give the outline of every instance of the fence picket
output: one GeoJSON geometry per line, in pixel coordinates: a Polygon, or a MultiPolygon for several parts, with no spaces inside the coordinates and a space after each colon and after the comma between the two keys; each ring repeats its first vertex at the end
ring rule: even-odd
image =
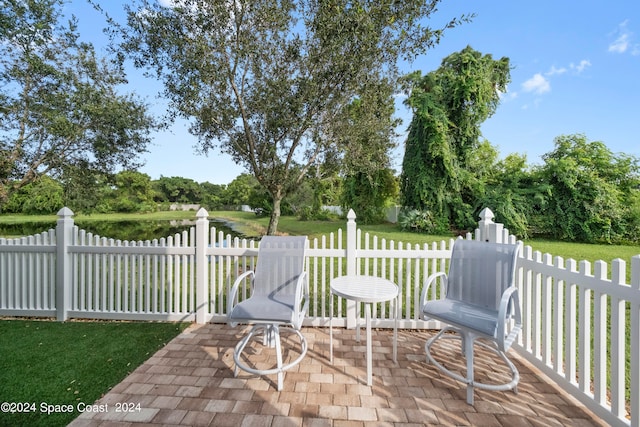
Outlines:
{"type": "MultiPolygon", "coordinates": [[[[582,392],[587,395],[592,395],[591,390],[591,347],[590,343],[591,339],[591,290],[584,286],[580,286],[578,307],[579,319],[579,344],[578,348],[579,356],[579,387],[582,392]]],[[[582,276],[591,277],[591,265],[589,261],[584,260],[580,262],[580,273],[582,276]]]]}
{"type": "MultiPolygon", "coordinates": [[[[563,352],[564,348],[563,344],[564,338],[564,301],[565,297],[564,292],[565,291],[564,280],[560,279],[556,279],[554,285],[553,308],[553,332],[554,336],[553,341],[553,363],[555,371],[559,374],[562,374],[564,363],[564,357],[563,352]]],[[[564,261],[562,257],[557,256],[554,259],[555,268],[559,270],[564,270],[564,261]]]]}
{"type": "MultiPolygon", "coordinates": [[[[577,350],[576,341],[577,343],[577,314],[576,310],[577,304],[577,287],[576,283],[565,281],[566,285],[565,320],[565,373],[565,377],[568,382],[572,384],[576,384],[577,372],[576,354],[577,350]]],[[[572,273],[577,273],[577,263],[573,258],[567,261],[567,270],[572,273]]]]}
{"type": "MultiPolygon", "coordinates": [[[[599,402],[606,402],[607,368],[607,338],[608,334],[607,325],[607,305],[607,295],[596,290],[593,294],[593,344],[593,376],[594,398],[599,402]]],[[[594,276],[602,280],[607,278],[607,265],[603,262],[599,261],[595,263],[594,276]]]]}
{"type": "MultiPolygon", "coordinates": [[[[542,274],[541,277],[541,313],[538,317],[542,320],[542,336],[540,344],[544,363],[550,367],[552,364],[552,352],[553,348],[552,325],[552,313],[553,303],[552,298],[553,276],[549,274],[542,274]]],[[[543,263],[548,266],[553,265],[551,254],[544,254],[543,259],[543,263]]]]}
{"type": "MultiPolygon", "coordinates": [[[[626,352],[626,342],[624,333],[626,328],[626,301],[620,298],[613,296],[611,299],[611,325],[609,330],[611,335],[611,353],[608,361],[621,360],[625,360],[626,352]]],[[[611,406],[613,414],[619,417],[623,417],[626,415],[625,400],[625,373],[626,363],[610,363],[611,393],[611,406]]],[[[620,286],[625,284],[626,270],[626,265],[624,261],[620,259],[614,259],[612,262],[612,273],[611,280],[612,284],[620,286]]]]}

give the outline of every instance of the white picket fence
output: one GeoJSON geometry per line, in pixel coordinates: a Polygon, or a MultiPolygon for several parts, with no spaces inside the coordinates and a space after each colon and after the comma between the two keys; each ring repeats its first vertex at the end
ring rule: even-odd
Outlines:
{"type": "MultiPolygon", "coordinates": [[[[258,243],[252,240],[232,238],[210,227],[206,210],[199,209],[195,226],[183,233],[152,241],[121,241],[93,235],[75,226],[70,209],[62,208],[56,228],[37,235],[15,239],[0,239],[0,316],[54,317],[61,321],[74,318],[168,321],[226,322],[226,296],[236,276],[255,266],[258,243]]],[[[524,328],[515,349],[563,388],[585,404],[606,422],[615,426],[640,426],[640,255],[631,258],[630,284],[626,283],[626,262],[619,259],[612,261],[610,274],[606,262],[598,261],[593,272],[589,261],[578,262],[535,252],[528,246],[523,248],[518,265],[518,284],[521,297],[524,328]]],[[[369,274],[391,279],[400,286],[402,305],[399,326],[405,328],[438,328],[438,324],[420,320],[418,298],[427,277],[434,272],[446,271],[453,240],[427,245],[410,245],[383,239],[357,230],[354,213],[349,212],[346,228],[310,242],[306,267],[311,291],[310,309],[306,322],[308,326],[353,326],[361,309],[340,300],[333,318],[329,318],[329,283],[332,278],[346,274],[369,274]]],[[[493,221],[493,214],[486,208],[474,234],[465,238],[514,243],[517,239],[493,221]]],[[[374,327],[389,327],[393,325],[388,304],[376,304],[372,313],[374,327]]],[[[437,289],[431,298],[439,296],[437,289]]]]}

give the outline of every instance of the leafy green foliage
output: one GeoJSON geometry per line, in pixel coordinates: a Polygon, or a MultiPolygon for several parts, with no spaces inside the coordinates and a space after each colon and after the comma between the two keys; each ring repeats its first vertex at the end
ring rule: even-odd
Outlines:
{"type": "MultiPolygon", "coordinates": [[[[182,0],[173,7],[163,7],[157,1],[139,0],[126,6],[127,21],[125,26],[112,21],[112,29],[122,40],[113,48],[123,56],[133,57],[134,65],[145,68],[164,83],[164,94],[170,101],[172,117],[181,116],[191,120],[190,132],[199,137],[199,148],[203,153],[218,147],[251,172],[271,198],[271,214],[268,233],[275,234],[283,199],[297,188],[313,166],[343,149],[340,142],[354,140],[343,131],[359,136],[363,129],[348,126],[346,111],[355,98],[370,99],[383,83],[395,86],[399,59],[411,60],[438,42],[444,31],[469,19],[452,19],[439,29],[421,25],[435,10],[440,0],[406,0],[401,2],[286,0],[277,2],[262,0],[240,0],[232,2],[197,0],[182,0]],[[340,141],[335,138],[337,128],[342,129],[340,141]]],[[[369,111],[378,107],[376,103],[363,102],[363,108],[369,111]]]]}
{"type": "Polygon", "coordinates": [[[509,58],[494,60],[491,55],[483,55],[469,46],[461,51],[446,57],[439,68],[423,77],[419,71],[405,77],[405,87],[409,94],[406,104],[412,108],[414,113],[407,139],[401,177],[401,204],[406,207],[430,211],[438,222],[448,222],[452,228],[468,228],[476,221],[471,214],[474,203],[474,178],[469,169],[473,154],[479,147],[480,125],[494,113],[499,103],[499,94],[506,91],[506,86],[510,80],[509,58]]]}
{"type": "Polygon", "coordinates": [[[428,211],[422,211],[415,209],[406,210],[401,213],[398,219],[398,224],[403,231],[408,231],[433,234],[438,231],[438,227],[434,220],[433,215],[428,211]]]}
{"type": "Polygon", "coordinates": [[[367,92],[367,98],[358,98],[349,105],[344,112],[347,116],[343,122],[353,130],[337,128],[336,138],[345,147],[343,165],[344,180],[341,201],[341,206],[345,212],[351,208],[355,211],[360,223],[376,223],[385,220],[384,208],[398,195],[398,184],[390,168],[389,152],[394,147],[395,127],[400,123],[393,116],[395,108],[391,85],[387,82],[378,84],[378,90],[367,92]],[[367,103],[373,105],[367,108],[367,103]]]}
{"type": "Polygon", "coordinates": [[[139,153],[144,152],[149,141],[149,132],[159,127],[147,113],[147,107],[133,95],[122,94],[119,85],[127,83],[122,68],[97,57],[92,45],[79,41],[76,17],[71,18],[66,25],[61,24],[64,0],[34,0],[24,1],[10,0],[1,3],[0,14],[3,18],[0,30],[0,129],[0,204],[4,203],[12,193],[34,181],[41,175],[60,176],[66,167],[73,166],[89,175],[92,171],[111,172],[118,166],[135,167],[139,153]]]}
{"type": "Polygon", "coordinates": [[[115,180],[114,187],[100,202],[98,206],[98,211],[103,212],[150,212],[156,210],[156,204],[153,199],[154,194],[152,189],[150,176],[136,171],[122,171],[115,175],[115,180]]]}
{"type": "Polygon", "coordinates": [[[155,198],[157,201],[173,203],[190,203],[201,198],[201,187],[197,182],[189,178],[175,177],[165,177],[161,176],[159,179],[153,182],[153,187],[155,191],[155,198]]]}
{"type": "MultiPolygon", "coordinates": [[[[199,202],[200,204],[210,210],[217,209],[221,209],[224,205],[224,198],[226,187],[226,185],[214,184],[208,182],[199,183],[200,187],[201,198],[199,202]]],[[[189,202],[194,203],[194,200],[189,202]]]]}
{"type": "Polygon", "coordinates": [[[55,213],[64,206],[63,197],[63,188],[57,181],[47,176],[43,176],[38,179],[28,184],[11,194],[6,204],[1,207],[4,212],[31,214],[46,214],[55,213]]]}
{"type": "Polygon", "coordinates": [[[241,174],[235,178],[232,182],[228,184],[226,191],[226,204],[237,206],[244,205],[248,205],[252,206],[251,202],[260,197],[253,194],[261,192],[260,185],[252,175],[248,174],[241,174]]]}
{"type": "Polygon", "coordinates": [[[590,141],[582,134],[556,137],[554,150],[544,155],[545,164],[542,170],[543,175],[551,187],[552,196],[549,201],[547,214],[551,221],[552,234],[556,238],[589,242],[598,241],[610,242],[622,239],[636,241],[640,238],[637,226],[638,193],[640,189],[640,172],[638,160],[628,155],[615,155],[602,142],[590,141]]]}
{"type": "Polygon", "coordinates": [[[516,154],[511,154],[498,161],[498,152],[486,141],[485,141],[472,153],[469,164],[469,172],[471,176],[471,181],[469,198],[474,200],[473,205],[473,217],[478,218],[479,211],[489,206],[496,216],[497,221],[503,223],[510,232],[522,238],[527,238],[537,223],[545,219],[541,214],[545,208],[550,192],[549,184],[544,183],[538,170],[529,168],[526,162],[526,157],[516,154]]]}
{"type": "Polygon", "coordinates": [[[358,222],[365,224],[380,223],[385,220],[385,213],[384,209],[387,205],[387,202],[395,198],[398,191],[398,187],[396,179],[390,169],[386,168],[372,171],[368,173],[363,172],[355,173],[346,177],[343,186],[343,198],[342,203],[343,209],[352,208],[356,214],[358,222]]]}

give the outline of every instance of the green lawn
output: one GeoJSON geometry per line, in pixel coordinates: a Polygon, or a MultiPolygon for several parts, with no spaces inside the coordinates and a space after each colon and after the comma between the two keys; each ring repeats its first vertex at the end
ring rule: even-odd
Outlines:
{"type": "Polygon", "coordinates": [[[78,408],[93,403],[187,327],[188,323],[124,322],[65,322],[22,320],[0,320],[0,402],[13,402],[23,407],[15,406],[9,410],[23,410],[29,413],[7,413],[4,405],[0,417],[0,426],[64,426],[79,415],[78,408]],[[68,409],[72,412],[46,414],[51,409],[59,411],[68,409]]]}
{"type": "MultiPolygon", "coordinates": [[[[629,263],[632,256],[640,255],[640,245],[617,245],[580,243],[556,241],[535,238],[526,240],[523,243],[541,252],[563,257],[564,259],[587,260],[593,263],[598,260],[603,260],[609,263],[616,258],[620,258],[629,263]]],[[[346,236],[346,221],[341,219],[332,221],[300,221],[293,217],[282,217],[279,223],[278,232],[295,235],[306,234],[312,239],[321,237],[342,228],[346,236]]],[[[403,243],[418,244],[437,242],[454,238],[454,234],[444,235],[427,235],[401,231],[397,225],[388,223],[375,225],[357,225],[361,230],[385,239],[403,243]]],[[[269,218],[257,218],[254,213],[240,212],[210,212],[211,218],[216,217],[237,222],[239,229],[248,234],[264,234],[268,224],[269,218]]]]}

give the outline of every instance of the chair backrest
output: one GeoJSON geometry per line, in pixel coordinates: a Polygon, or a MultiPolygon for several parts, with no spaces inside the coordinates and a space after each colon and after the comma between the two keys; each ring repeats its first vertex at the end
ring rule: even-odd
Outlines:
{"type": "Polygon", "coordinates": [[[459,239],[454,243],[447,281],[447,298],[456,300],[494,310],[498,310],[501,297],[505,290],[514,285],[515,281],[516,263],[520,245],[491,243],[459,239]]]}
{"type": "Polygon", "coordinates": [[[298,278],[303,273],[307,240],[307,236],[264,236],[260,241],[253,287],[253,294],[264,295],[276,294],[281,295],[294,295],[298,278]]]}

